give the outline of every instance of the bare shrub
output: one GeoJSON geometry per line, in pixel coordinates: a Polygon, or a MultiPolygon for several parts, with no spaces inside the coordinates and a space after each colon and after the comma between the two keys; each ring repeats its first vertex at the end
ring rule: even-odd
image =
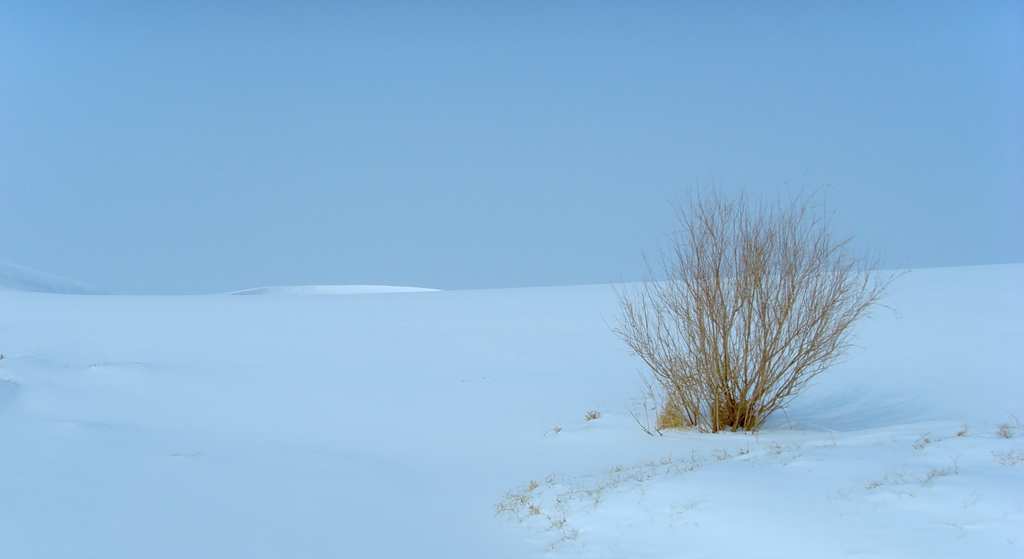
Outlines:
{"type": "Polygon", "coordinates": [[[996,434],[1001,437],[1006,439],[1013,438],[1017,432],[1021,430],[1022,424],[1015,415],[1011,414],[1012,422],[1005,422],[999,425],[997,429],[996,434]]]}
{"type": "Polygon", "coordinates": [[[730,198],[712,188],[691,192],[685,203],[674,204],[680,228],[668,236],[670,250],[662,252],[656,264],[665,279],[656,281],[648,257],[648,277],[641,286],[619,290],[620,320],[615,332],[645,362],[662,397],[658,428],[693,427],[706,431],[759,429],[772,413],[781,409],[808,386],[810,380],[845,357],[851,342],[852,324],[869,313],[898,274],[877,272],[881,260],[869,253],[855,252],[850,245],[852,238],[840,238],[833,232],[827,212],[814,194],[777,202],[753,201],[746,193],[730,198]]]}

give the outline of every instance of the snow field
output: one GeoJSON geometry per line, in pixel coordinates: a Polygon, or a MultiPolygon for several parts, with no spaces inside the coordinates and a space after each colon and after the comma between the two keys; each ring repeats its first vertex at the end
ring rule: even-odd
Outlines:
{"type": "Polygon", "coordinates": [[[260,296],[128,297],[0,291],[0,545],[6,557],[808,557],[1020,557],[1024,524],[1024,438],[1018,418],[1024,418],[1024,265],[917,270],[897,282],[884,310],[857,327],[859,347],[758,434],[673,432],[648,437],[636,424],[639,363],[608,329],[617,311],[612,286],[300,296],[278,291],[260,296]]]}

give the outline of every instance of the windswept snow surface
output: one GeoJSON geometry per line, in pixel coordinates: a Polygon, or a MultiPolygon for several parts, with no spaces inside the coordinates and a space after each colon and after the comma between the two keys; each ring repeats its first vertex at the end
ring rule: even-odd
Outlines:
{"type": "Polygon", "coordinates": [[[102,291],[78,281],[17,265],[4,262],[0,262],[0,291],[20,291],[65,294],[102,294],[102,291]]]}
{"type": "Polygon", "coordinates": [[[4,557],[210,558],[219,557],[739,557],[822,558],[843,557],[1022,557],[1024,550],[1024,434],[1014,416],[1024,419],[1024,265],[917,270],[898,280],[884,309],[858,327],[859,347],[758,435],[673,432],[648,437],[634,422],[640,362],[608,331],[616,312],[614,290],[607,286],[308,297],[87,297],[17,292],[0,292],[0,548],[4,557]]]}

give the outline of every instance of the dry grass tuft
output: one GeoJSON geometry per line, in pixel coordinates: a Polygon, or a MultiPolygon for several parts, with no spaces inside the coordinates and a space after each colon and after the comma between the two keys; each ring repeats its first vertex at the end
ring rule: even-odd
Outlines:
{"type": "Polygon", "coordinates": [[[1003,438],[1008,439],[1012,438],[1024,430],[1024,425],[1016,415],[1011,413],[1010,416],[1011,420],[998,425],[995,434],[1003,438]]]}
{"type": "Polygon", "coordinates": [[[669,395],[658,412],[656,422],[658,430],[669,429],[684,429],[693,426],[687,420],[678,398],[669,395]]]}
{"type": "Polygon", "coordinates": [[[992,454],[998,463],[1007,466],[1013,466],[1024,461],[1024,447],[1018,447],[1005,451],[992,451],[992,454]]]}

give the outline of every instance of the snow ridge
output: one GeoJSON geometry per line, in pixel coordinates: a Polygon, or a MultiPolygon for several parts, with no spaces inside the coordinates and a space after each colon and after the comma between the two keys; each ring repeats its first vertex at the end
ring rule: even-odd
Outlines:
{"type": "Polygon", "coordinates": [[[306,285],[304,286],[280,286],[262,287],[230,292],[229,295],[336,295],[382,293],[415,292],[439,291],[429,288],[397,286],[363,285],[306,285]]]}
{"type": "Polygon", "coordinates": [[[0,291],[11,291],[36,292],[62,294],[105,294],[105,292],[81,282],[60,276],[5,262],[0,262],[0,291]]]}

